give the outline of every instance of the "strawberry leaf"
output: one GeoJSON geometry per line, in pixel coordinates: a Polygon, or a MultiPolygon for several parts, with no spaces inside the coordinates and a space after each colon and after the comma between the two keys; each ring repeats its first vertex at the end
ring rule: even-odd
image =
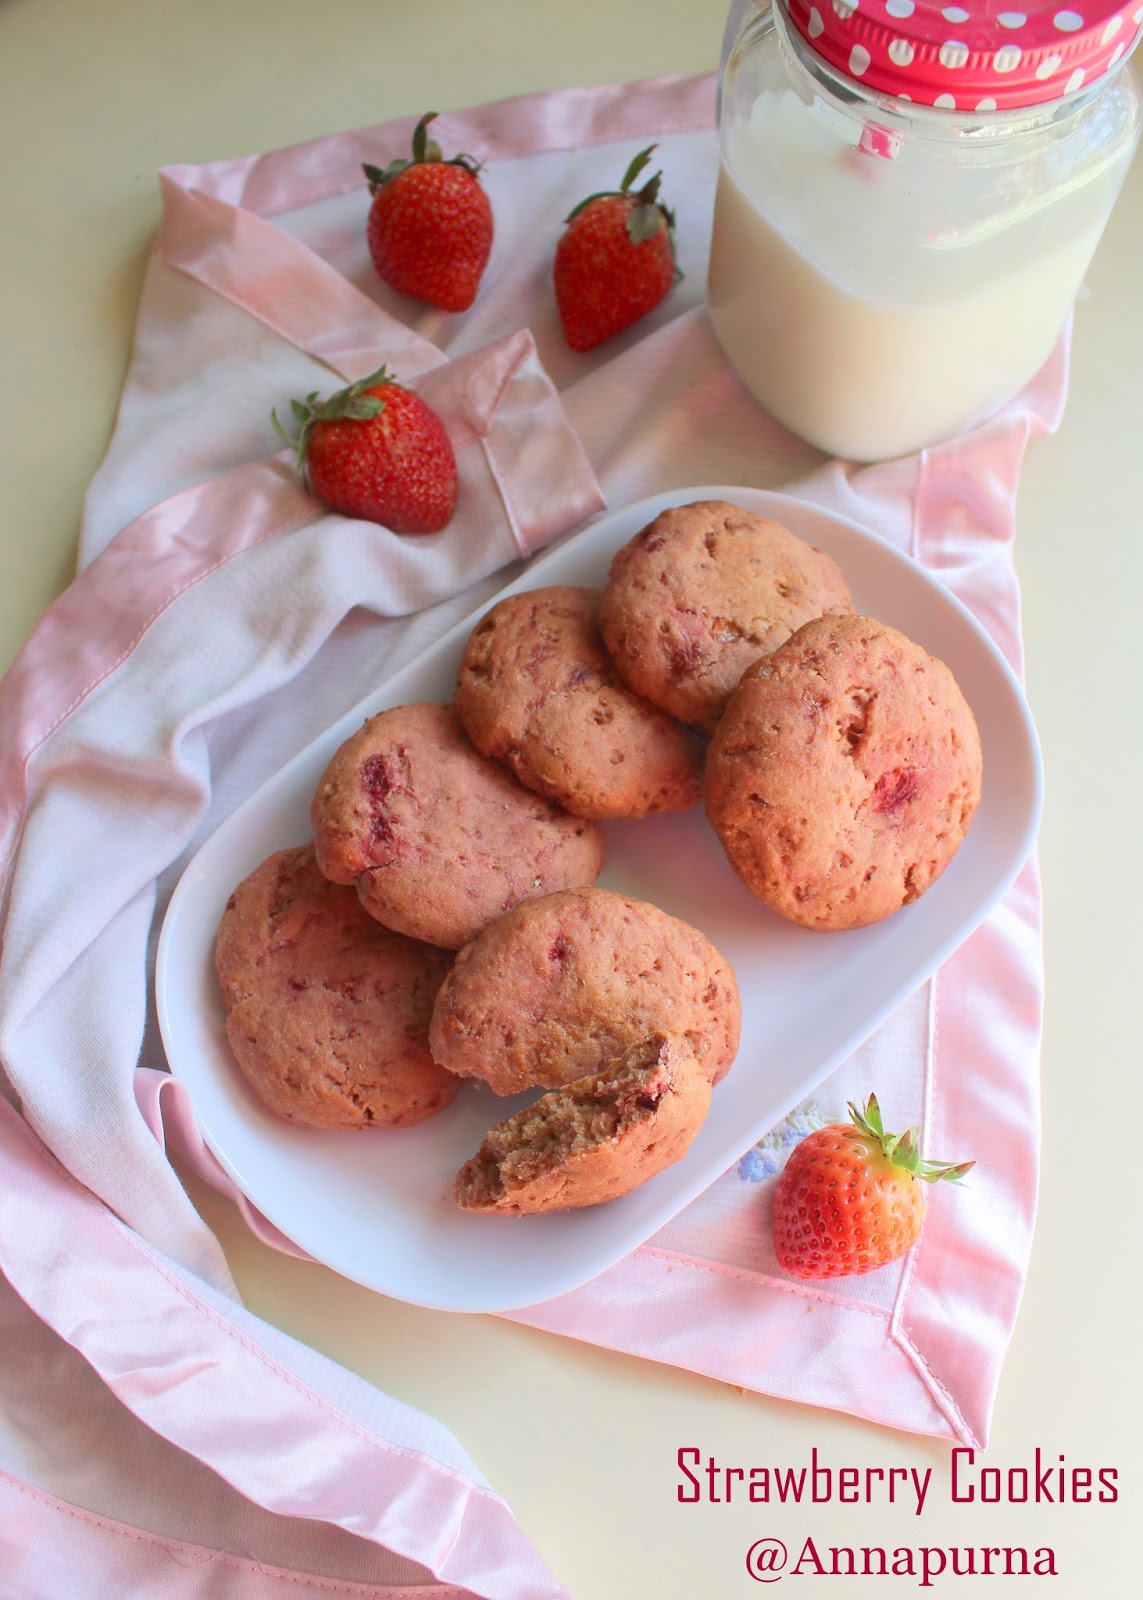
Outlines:
{"type": "Polygon", "coordinates": [[[637,245],[654,237],[663,225],[663,215],[659,208],[652,204],[637,204],[631,209],[626,222],[626,230],[631,242],[637,245]]]}
{"type": "Polygon", "coordinates": [[[359,394],[385,384],[397,384],[396,378],[383,363],[378,369],[351,384],[345,392],[359,394]]]}
{"type": "Polygon", "coordinates": [[[423,115],[415,128],[412,141],[413,157],[414,163],[441,159],[440,147],[434,141],[430,141],[427,136],[428,124],[439,114],[432,112],[423,115]]]}
{"type": "Polygon", "coordinates": [[[582,199],[564,219],[565,225],[570,222],[577,216],[590,204],[597,199],[612,198],[620,198],[619,191],[597,191],[582,199]]]}
{"type": "Polygon", "coordinates": [[[880,1142],[884,1140],[884,1132],[879,1104],[875,1094],[870,1093],[863,1111],[858,1111],[853,1102],[849,1102],[849,1110],[853,1121],[860,1131],[880,1142]]]}
{"type": "MultiPolygon", "coordinates": [[[[297,435],[291,435],[284,427],[277,415],[276,409],[272,409],[271,414],[272,425],[278,437],[284,445],[294,453],[296,471],[301,472],[304,456],[304,449],[303,442],[305,429],[301,428],[297,435]]],[[[295,409],[295,420],[297,420],[297,409],[300,403],[296,401],[291,403],[295,409]]]]}
{"type": "Polygon", "coordinates": [[[383,169],[371,164],[363,164],[363,170],[366,175],[371,193],[376,193],[377,189],[391,181],[412,164],[404,158],[397,158],[383,169]]]}
{"type": "Polygon", "coordinates": [[[916,1175],[921,1165],[920,1153],[914,1138],[914,1130],[909,1129],[899,1136],[886,1136],[883,1147],[888,1158],[896,1165],[916,1175]]]}
{"type": "Polygon", "coordinates": [[[649,163],[651,155],[657,147],[653,144],[640,152],[632,159],[622,181],[620,192],[624,194],[628,193],[633,182],[649,163]]]}
{"type": "Polygon", "coordinates": [[[957,1164],[946,1164],[922,1162],[915,1176],[926,1182],[949,1181],[958,1182],[976,1165],[975,1160],[957,1164]]]}
{"type": "Polygon", "coordinates": [[[384,407],[384,401],[377,396],[362,395],[347,397],[338,411],[323,411],[321,420],[337,419],[342,420],[369,420],[378,415],[384,407]]]}

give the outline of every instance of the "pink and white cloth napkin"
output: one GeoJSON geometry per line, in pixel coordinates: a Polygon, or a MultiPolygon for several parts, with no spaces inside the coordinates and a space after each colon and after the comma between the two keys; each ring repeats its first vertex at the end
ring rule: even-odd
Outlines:
{"type": "MultiPolygon", "coordinates": [[[[85,505],[79,578],[49,612],[0,688],[0,838],[6,878],[0,985],[0,1340],[6,1356],[0,1376],[0,1568],[21,1597],[59,1596],[63,1573],[90,1573],[86,1594],[262,1597],[298,1591],[536,1600],[565,1593],[448,1432],[250,1316],[239,1303],[219,1246],[191,1207],[164,1153],[167,1137],[217,1183],[221,1176],[197,1140],[186,1091],[166,1075],[147,986],[156,925],[188,854],[254,786],[509,577],[511,566],[608,505],[702,482],[790,488],[871,527],[938,572],[1020,667],[1012,502],[1028,436],[1056,425],[1066,383],[1064,348],[1002,416],[951,446],[862,471],[825,461],[763,414],[735,379],[707,328],[702,292],[716,162],[713,79],[702,77],[530,96],[438,119],[438,138],[483,160],[497,223],[494,252],[477,305],[460,317],[412,306],[377,282],[365,253],[362,166],[406,149],[414,118],[258,157],[163,173],[163,216],[114,437],[85,505]],[[462,511],[443,534],[415,540],[323,512],[294,480],[269,427],[271,406],[370,372],[383,360],[434,401],[458,446],[462,511]],[[650,318],[588,357],[563,346],[549,286],[550,258],[564,215],[586,192],[615,185],[634,150],[652,141],[678,221],[682,282],[650,318]]],[[[646,1246],[586,1287],[524,1315],[534,1325],[917,1432],[982,1442],[1029,1255],[1036,1178],[1040,896],[1031,866],[989,922],[812,1100],[646,1246]],[[971,1208],[935,1195],[922,1244],[903,1265],[822,1291],[781,1278],[768,1249],[764,1204],[784,1147],[873,1084],[898,1120],[922,1122],[932,1152],[976,1155],[971,1208]]],[[[289,1248],[247,1207],[250,1225],[289,1248]]]]}

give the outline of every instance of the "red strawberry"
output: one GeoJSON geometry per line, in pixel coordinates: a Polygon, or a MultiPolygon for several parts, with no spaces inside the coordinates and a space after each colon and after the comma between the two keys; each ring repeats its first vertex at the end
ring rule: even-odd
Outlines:
{"type": "Polygon", "coordinates": [[[457,468],[452,446],[440,417],[417,395],[397,383],[384,367],[324,400],[315,392],[291,403],[297,434],[290,436],[273,413],[272,419],[279,436],[295,451],[298,470],[303,471],[312,493],[330,508],[345,515],[381,523],[396,532],[429,533],[443,529],[454,513],[457,491],[457,468]]]}
{"type": "Polygon", "coordinates": [[[822,1279],[871,1272],[903,1255],[919,1237],[925,1210],[924,1183],[962,1178],[975,1163],[955,1165],[922,1161],[913,1129],[902,1135],[885,1134],[876,1097],[871,1094],[862,1113],[850,1102],[851,1124],[836,1123],[811,1133],[793,1151],[778,1180],[774,1196],[773,1237],[780,1266],[802,1279],[822,1279]]]}
{"type": "Polygon", "coordinates": [[[367,223],[367,241],[373,264],[382,279],[399,292],[451,312],[465,311],[473,303],[492,248],[493,220],[489,199],[479,180],[479,163],[464,153],[444,161],[439,144],[427,138],[427,126],[437,113],[423,115],[413,135],[413,160],[396,159],[383,169],[364,165],[373,199],[367,223]]]}
{"type": "Polygon", "coordinates": [[[674,245],[675,215],[658,200],[661,172],[657,172],[634,194],[630,187],[650,160],[654,145],[634,157],[618,190],[594,194],[580,203],[569,215],[554,258],[554,282],[557,305],[565,338],[571,349],[586,352],[610,338],[653,310],[679,278],[674,245]]]}

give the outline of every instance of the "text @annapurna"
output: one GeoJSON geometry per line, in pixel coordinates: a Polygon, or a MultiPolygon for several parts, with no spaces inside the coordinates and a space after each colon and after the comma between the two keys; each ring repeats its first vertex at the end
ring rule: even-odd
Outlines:
{"type": "MultiPolygon", "coordinates": [[[[921,1518],[932,1491],[952,1504],[969,1506],[1115,1503],[1118,1499],[1118,1469],[1071,1464],[1064,1455],[1035,1448],[1028,1461],[1002,1466],[984,1463],[970,1446],[954,1447],[944,1471],[934,1473],[933,1466],[854,1467],[825,1462],[814,1446],[807,1461],[798,1465],[730,1465],[692,1446],[677,1449],[677,1498],[680,1504],[815,1505],[841,1504],[901,1506],[921,1518]]],[[[745,1552],[745,1571],[755,1582],[771,1584],[785,1577],[875,1576],[909,1578],[921,1587],[932,1587],[939,1579],[960,1576],[1058,1576],[1055,1552],[1049,1545],[1031,1550],[1022,1546],[833,1545],[809,1535],[788,1548],[781,1538],[765,1532],[745,1552]]]]}

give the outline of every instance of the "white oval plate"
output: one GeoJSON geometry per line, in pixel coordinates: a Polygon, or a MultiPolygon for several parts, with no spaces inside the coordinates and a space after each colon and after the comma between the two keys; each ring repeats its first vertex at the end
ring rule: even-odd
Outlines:
{"type": "Polygon", "coordinates": [[[735,966],[743,1003],[742,1042],[736,1065],[714,1094],[709,1118],[685,1159],[622,1200],[587,1210],[524,1220],[461,1213],[449,1199],[451,1180],[492,1124],[520,1104],[467,1085],[447,1112],[410,1130],[327,1133],[300,1129],[274,1117],[249,1089],[229,1054],[212,960],[216,930],[230,892],[267,854],[309,838],[309,799],[332,753],[371,713],[403,703],[450,698],[460,652],[484,606],[383,685],[261,788],[213,834],[189,865],[170,903],[159,944],[156,977],[158,1014],[171,1070],[188,1085],[204,1140],[245,1195],[279,1229],[318,1261],[373,1290],[422,1306],[459,1311],[504,1311],[540,1302],[578,1286],[634,1249],[714,1180],[844,1059],[962,943],[1008,888],[1032,850],[1041,806],[1041,768],[1035,732],[1021,690],[999,651],[963,606],[912,560],[844,518],[779,494],[741,488],[697,488],[666,493],[609,514],[539,561],[503,594],[560,583],[602,587],[614,552],[666,506],[717,497],[774,517],[838,560],[859,611],[896,626],[950,665],[977,717],[984,750],[984,794],[970,834],[947,871],[923,898],[874,927],[843,933],[814,933],[784,922],[753,900],[731,871],[699,807],[685,814],[607,825],[609,859],[600,884],[652,901],[703,930],[735,966]]]}

